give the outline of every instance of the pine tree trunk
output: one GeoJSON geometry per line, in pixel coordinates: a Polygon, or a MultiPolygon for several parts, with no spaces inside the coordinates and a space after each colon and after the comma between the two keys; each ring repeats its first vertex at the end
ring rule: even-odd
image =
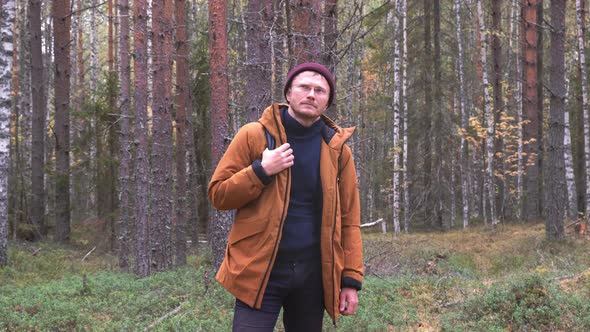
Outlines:
{"type": "Polygon", "coordinates": [[[135,210],[135,263],[134,270],[135,274],[143,278],[150,274],[150,243],[149,232],[150,198],[149,173],[150,165],[148,153],[149,148],[147,103],[148,99],[148,57],[147,48],[149,35],[147,25],[148,19],[147,14],[148,0],[134,0],[133,10],[134,22],[134,108],[135,117],[134,126],[136,148],[135,175],[135,195],[136,199],[135,210]]]}
{"type": "Polygon", "coordinates": [[[122,270],[129,271],[130,239],[130,234],[129,227],[131,219],[131,213],[133,206],[131,198],[132,175],[131,171],[132,153],[132,141],[130,123],[131,113],[130,96],[131,64],[130,59],[129,30],[129,4],[128,0],[119,0],[120,23],[119,44],[118,49],[120,53],[119,58],[120,89],[119,98],[119,108],[121,115],[119,122],[120,128],[119,139],[120,143],[119,160],[119,181],[120,185],[119,202],[120,210],[117,230],[119,266],[122,270]]]}
{"type": "Polygon", "coordinates": [[[321,21],[321,1],[307,0],[288,0],[287,7],[287,17],[289,29],[289,56],[291,68],[300,63],[305,62],[316,62],[320,61],[321,42],[319,35],[322,26],[321,21]]]}
{"type": "Polygon", "coordinates": [[[583,24],[582,15],[583,8],[581,0],[576,0],[578,46],[579,62],[579,66],[581,74],[582,98],[582,108],[584,128],[584,151],[585,173],[585,185],[586,189],[585,200],[585,211],[586,221],[590,220],[590,127],[588,113],[590,111],[588,105],[588,91],[587,89],[588,85],[585,56],[585,32],[583,24]]]}
{"type": "MultiPolygon", "coordinates": [[[[459,0],[455,0],[454,7],[456,19],[456,35],[458,47],[458,60],[459,92],[459,112],[461,119],[461,128],[466,134],[469,127],[469,115],[465,106],[466,92],[464,65],[464,56],[462,36],[461,1],[459,0]]],[[[461,135],[460,150],[460,165],[461,180],[462,212],[463,228],[467,228],[469,224],[469,196],[469,176],[470,172],[469,167],[469,162],[468,145],[464,135],[461,135]]]]}
{"type": "Polygon", "coordinates": [[[443,142],[448,142],[444,129],[445,117],[446,113],[443,106],[442,91],[443,85],[442,78],[441,63],[442,59],[441,52],[441,24],[440,19],[441,15],[440,0],[433,0],[434,26],[434,54],[433,58],[434,68],[434,105],[437,105],[434,122],[434,131],[432,135],[434,138],[434,164],[433,162],[434,171],[432,178],[434,182],[433,187],[433,206],[435,222],[438,226],[448,230],[449,226],[448,220],[445,220],[443,213],[443,208],[449,204],[445,202],[445,181],[446,174],[443,168],[443,164],[447,164],[443,160],[443,142]]]}
{"type": "MultiPolygon", "coordinates": [[[[209,0],[209,30],[210,36],[209,40],[211,101],[210,107],[211,121],[211,150],[212,170],[216,167],[226,148],[229,129],[228,116],[228,97],[229,99],[227,68],[228,60],[227,49],[227,16],[226,1],[209,0]]],[[[213,265],[216,269],[220,266],[225,250],[228,235],[232,220],[232,212],[215,210],[208,225],[209,237],[213,254],[213,265]]]]}
{"type": "Polygon", "coordinates": [[[71,22],[70,1],[68,0],[54,2],[52,8],[52,13],[54,25],[55,95],[54,99],[55,105],[55,133],[56,141],[55,145],[56,165],[56,225],[55,240],[61,242],[65,242],[69,241],[70,231],[70,197],[69,193],[70,181],[70,139],[69,135],[70,119],[69,111],[70,103],[70,28],[71,22]]]}
{"type": "Polygon", "coordinates": [[[47,231],[45,219],[45,186],[44,182],[45,152],[45,131],[46,103],[42,51],[41,18],[41,0],[30,0],[30,29],[31,67],[32,99],[33,116],[32,121],[32,155],[31,166],[32,170],[31,189],[31,220],[32,224],[35,228],[34,234],[40,237],[36,239],[47,236],[47,231]]]}
{"type": "Polygon", "coordinates": [[[151,183],[151,214],[150,235],[152,255],[152,266],[155,271],[162,271],[168,269],[172,262],[171,238],[172,196],[172,120],[171,116],[173,103],[171,92],[172,65],[172,41],[174,40],[173,25],[174,0],[159,0],[153,2],[152,13],[153,72],[153,98],[152,109],[153,115],[151,183]]]}
{"type": "Polygon", "coordinates": [[[337,29],[338,17],[338,0],[325,0],[324,7],[324,29],[323,34],[324,40],[323,59],[323,63],[332,73],[336,74],[336,64],[338,57],[336,53],[337,49],[338,27],[337,29]]]}
{"type": "Polygon", "coordinates": [[[546,237],[550,239],[560,239],[565,236],[563,219],[565,214],[566,198],[564,152],[564,116],[565,106],[564,101],[566,96],[564,63],[565,53],[565,0],[551,0],[551,63],[550,92],[551,90],[548,149],[548,159],[546,175],[546,186],[547,196],[545,208],[546,219],[545,223],[546,237]]]}
{"type": "Polygon", "coordinates": [[[265,108],[271,103],[272,98],[271,82],[272,78],[271,57],[271,47],[272,43],[269,37],[272,31],[274,17],[273,4],[271,0],[248,0],[248,11],[246,17],[247,32],[246,36],[247,44],[247,59],[245,67],[247,83],[245,87],[247,117],[249,122],[257,121],[265,108]]]}
{"type": "Polygon", "coordinates": [[[186,23],[186,0],[176,0],[175,9],[176,24],[177,28],[176,33],[176,61],[177,65],[176,76],[176,192],[176,227],[175,266],[181,266],[186,265],[186,249],[187,230],[186,213],[187,209],[186,158],[186,125],[187,121],[186,116],[189,103],[188,64],[188,45],[186,23]]]}
{"type": "Polygon", "coordinates": [[[481,44],[480,55],[481,55],[482,75],[484,103],[484,111],[487,123],[487,136],[486,141],[487,163],[487,173],[484,177],[484,185],[486,193],[489,203],[490,218],[492,227],[497,223],[495,207],[495,199],[494,176],[493,170],[494,168],[494,118],[492,113],[489,92],[489,84],[487,76],[487,60],[486,47],[487,43],[485,23],[481,2],[481,0],[477,0],[477,8],[479,19],[481,44]]]}
{"type": "Polygon", "coordinates": [[[537,62],[538,60],[538,12],[537,8],[538,4],[538,0],[523,0],[522,10],[524,43],[523,44],[523,80],[524,84],[523,93],[523,111],[526,122],[523,127],[523,138],[526,143],[523,148],[523,153],[526,153],[527,160],[523,161],[525,174],[524,179],[524,197],[522,218],[529,220],[533,220],[539,217],[539,166],[537,160],[540,150],[540,146],[538,134],[539,132],[540,120],[538,114],[538,95],[537,84],[539,83],[537,62]]]}
{"type": "Polygon", "coordinates": [[[8,180],[10,160],[9,152],[10,138],[9,126],[12,101],[11,93],[12,59],[12,54],[14,50],[13,29],[16,11],[15,0],[2,0],[0,7],[0,80],[7,84],[0,84],[0,267],[8,265],[8,234],[9,230],[8,223],[7,203],[8,193],[8,180]]]}

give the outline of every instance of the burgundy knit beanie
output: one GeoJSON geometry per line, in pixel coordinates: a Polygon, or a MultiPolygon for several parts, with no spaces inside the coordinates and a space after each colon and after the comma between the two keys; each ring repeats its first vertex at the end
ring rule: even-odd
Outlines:
{"type": "Polygon", "coordinates": [[[318,73],[325,77],[329,85],[330,89],[330,94],[328,102],[328,107],[332,105],[335,95],[335,80],[331,72],[327,68],[320,64],[308,62],[300,64],[290,70],[287,76],[287,79],[284,88],[284,95],[286,99],[288,89],[290,88],[293,80],[299,73],[306,71],[313,71],[318,73]]]}

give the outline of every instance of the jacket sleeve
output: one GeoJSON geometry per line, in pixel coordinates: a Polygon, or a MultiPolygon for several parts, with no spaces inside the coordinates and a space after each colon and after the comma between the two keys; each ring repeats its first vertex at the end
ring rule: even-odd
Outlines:
{"type": "Polygon", "coordinates": [[[339,190],[341,205],[341,239],[344,252],[344,269],[342,273],[341,280],[342,287],[349,287],[361,290],[364,274],[363,255],[363,251],[360,227],[360,203],[356,172],[352,155],[351,150],[346,144],[342,151],[340,171],[339,190]]]}
{"type": "Polygon", "coordinates": [[[226,151],[216,167],[208,187],[208,195],[210,200],[214,207],[220,210],[227,210],[240,208],[258,197],[267,183],[268,178],[264,178],[264,174],[260,165],[259,159],[265,147],[262,127],[257,123],[250,123],[240,129],[228,147],[226,151]]]}

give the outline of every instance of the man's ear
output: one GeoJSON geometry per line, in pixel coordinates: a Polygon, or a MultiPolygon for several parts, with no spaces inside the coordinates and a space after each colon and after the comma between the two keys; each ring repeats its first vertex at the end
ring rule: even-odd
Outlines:
{"type": "Polygon", "coordinates": [[[288,105],[290,102],[289,98],[290,100],[291,87],[289,87],[286,94],[285,93],[285,97],[288,105]]]}

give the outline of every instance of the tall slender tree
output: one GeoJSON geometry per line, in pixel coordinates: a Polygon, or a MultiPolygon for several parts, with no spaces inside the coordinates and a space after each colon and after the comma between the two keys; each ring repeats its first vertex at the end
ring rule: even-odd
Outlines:
{"type": "Polygon", "coordinates": [[[35,229],[34,234],[37,239],[47,235],[47,231],[45,217],[45,181],[44,177],[45,157],[45,132],[46,106],[42,46],[41,21],[41,0],[30,0],[29,3],[30,8],[29,13],[30,17],[29,21],[30,27],[31,69],[32,101],[33,114],[32,121],[32,141],[31,164],[32,171],[31,188],[31,218],[32,224],[35,229]]]}
{"type": "Polygon", "coordinates": [[[522,217],[526,219],[536,219],[539,215],[539,186],[538,182],[539,172],[539,166],[537,162],[537,157],[540,151],[539,137],[538,137],[540,122],[538,111],[538,95],[537,84],[539,83],[537,62],[538,58],[538,54],[537,50],[538,44],[538,0],[523,0],[522,9],[524,43],[523,44],[523,81],[524,85],[523,90],[523,114],[526,121],[523,127],[523,139],[527,144],[524,145],[525,161],[523,166],[525,174],[524,181],[524,186],[523,209],[522,217]]]}
{"type": "Polygon", "coordinates": [[[8,191],[9,157],[10,134],[9,127],[12,101],[11,90],[13,43],[13,27],[16,14],[16,7],[15,0],[3,0],[0,4],[0,80],[6,83],[0,84],[0,268],[8,264],[8,216],[7,205],[8,191]]]}
{"type": "MultiPolygon", "coordinates": [[[[492,70],[493,98],[493,108],[494,128],[500,122],[501,116],[504,110],[502,76],[503,65],[501,37],[502,31],[501,20],[503,0],[496,0],[492,2],[492,35],[491,40],[493,69],[492,70]]],[[[495,134],[494,141],[494,172],[501,174],[503,173],[503,162],[502,153],[504,149],[503,144],[503,140],[501,136],[495,134]]],[[[495,192],[495,199],[498,215],[498,219],[502,219],[504,208],[504,181],[501,179],[494,181],[496,189],[495,192]]]]}
{"type": "Polygon", "coordinates": [[[149,148],[148,117],[148,56],[147,49],[149,36],[147,27],[148,19],[147,13],[148,4],[147,0],[134,0],[133,10],[134,22],[134,111],[135,115],[134,132],[136,144],[135,176],[136,199],[135,210],[135,261],[134,272],[141,277],[147,277],[150,273],[150,263],[149,218],[150,197],[149,174],[150,165],[148,153],[149,148]]]}
{"type": "Polygon", "coordinates": [[[487,43],[485,21],[482,7],[481,0],[477,0],[477,9],[479,20],[480,29],[481,47],[480,51],[483,85],[483,95],[484,99],[483,103],[484,109],[484,113],[487,123],[486,151],[487,153],[487,172],[484,178],[484,185],[486,192],[483,196],[488,198],[491,223],[493,227],[497,222],[496,218],[495,203],[494,172],[493,174],[494,164],[494,148],[493,144],[494,132],[494,118],[492,113],[488,86],[489,86],[487,71],[487,53],[486,51],[487,43]]]}
{"type": "Polygon", "coordinates": [[[567,217],[571,219],[577,218],[578,211],[577,196],[572,147],[572,143],[569,117],[570,113],[568,107],[569,102],[571,85],[568,77],[572,77],[575,59],[572,55],[567,62],[566,77],[566,95],[564,103],[564,151],[565,173],[567,192],[567,217]]]}
{"type": "Polygon", "coordinates": [[[152,178],[150,232],[150,237],[152,252],[152,266],[155,271],[163,271],[170,267],[172,260],[171,240],[172,190],[172,122],[171,116],[173,103],[171,92],[172,66],[172,43],[174,39],[173,28],[174,0],[158,0],[152,2],[153,87],[152,118],[152,157],[151,174],[152,178]]]}
{"type": "Polygon", "coordinates": [[[70,39],[71,9],[69,0],[55,1],[52,6],[52,13],[54,25],[54,30],[55,88],[54,102],[55,104],[55,144],[56,166],[56,221],[55,240],[62,242],[68,242],[70,234],[70,197],[69,193],[70,181],[70,115],[69,111],[70,103],[70,39]]]}
{"type": "Polygon", "coordinates": [[[548,196],[545,202],[545,209],[546,219],[545,223],[546,237],[550,239],[561,239],[565,236],[563,220],[565,214],[566,198],[564,152],[563,148],[564,138],[564,118],[566,89],[565,84],[565,0],[551,0],[551,47],[550,108],[548,150],[548,168],[545,173],[546,179],[546,191],[548,196]]]}
{"type": "Polygon", "coordinates": [[[469,151],[467,141],[465,137],[469,125],[468,121],[469,117],[466,107],[466,88],[464,66],[464,53],[462,35],[461,0],[455,0],[454,5],[456,20],[456,34],[458,49],[458,62],[459,96],[459,111],[461,119],[460,127],[464,133],[461,137],[460,148],[460,162],[462,207],[463,207],[462,212],[463,228],[467,227],[469,223],[469,173],[469,151]]]}
{"type": "Polygon", "coordinates": [[[117,224],[119,267],[124,270],[129,270],[130,238],[129,226],[131,218],[131,213],[133,205],[131,201],[132,183],[131,178],[132,144],[130,122],[131,115],[130,94],[131,66],[129,48],[129,0],[119,0],[120,23],[119,44],[119,67],[120,81],[119,108],[121,115],[119,122],[120,124],[120,133],[119,139],[120,143],[119,162],[119,204],[120,208],[119,216],[119,220],[117,224]]]}
{"type": "Polygon", "coordinates": [[[585,200],[585,212],[586,222],[590,221],[590,128],[588,112],[589,112],[588,87],[585,53],[585,32],[583,19],[584,3],[582,0],[576,0],[576,9],[578,46],[579,64],[581,80],[582,96],[582,106],[584,135],[584,145],[585,183],[586,187],[585,200]]]}
{"type": "Polygon", "coordinates": [[[400,222],[400,194],[399,177],[400,155],[399,151],[400,135],[400,108],[401,104],[400,97],[401,88],[400,55],[400,37],[401,33],[400,24],[400,14],[401,0],[396,0],[395,5],[395,9],[393,17],[393,32],[392,36],[394,40],[393,69],[393,127],[393,172],[392,177],[393,181],[392,188],[393,207],[392,205],[394,234],[399,235],[401,231],[400,222]]]}
{"type": "Polygon", "coordinates": [[[271,36],[273,27],[274,19],[273,1],[269,0],[248,0],[248,10],[246,16],[247,31],[246,38],[247,44],[246,77],[247,83],[245,89],[248,122],[257,121],[263,110],[271,103],[272,97],[271,83],[272,77],[271,59],[272,54],[271,50],[272,44],[271,36]]]}
{"type": "Polygon", "coordinates": [[[184,0],[176,0],[175,6],[176,30],[176,129],[176,205],[176,222],[175,233],[176,237],[175,256],[175,265],[179,266],[186,265],[187,211],[187,188],[186,179],[187,171],[186,167],[187,117],[187,113],[189,102],[188,69],[188,59],[189,55],[188,48],[186,9],[187,2],[184,0]]]}
{"type": "Polygon", "coordinates": [[[321,1],[307,0],[288,0],[287,8],[287,23],[289,31],[289,51],[290,67],[294,67],[297,64],[304,62],[316,62],[320,61],[321,42],[320,38],[321,22],[321,1]]]}
{"type": "MultiPolygon", "coordinates": [[[[229,98],[227,68],[228,60],[227,47],[227,14],[226,1],[209,0],[209,50],[211,98],[210,102],[211,124],[211,148],[212,170],[216,167],[225,150],[229,131],[228,114],[228,102],[229,98]]],[[[223,256],[232,219],[232,212],[216,210],[212,215],[208,228],[210,241],[213,253],[213,264],[216,268],[220,266],[223,256]]]]}
{"type": "Polygon", "coordinates": [[[425,205],[423,209],[425,212],[425,218],[432,223],[435,222],[432,213],[432,171],[431,131],[432,125],[432,110],[433,106],[432,85],[432,60],[433,62],[431,39],[431,24],[432,0],[424,0],[424,23],[423,27],[424,57],[423,79],[424,99],[423,130],[423,153],[424,157],[423,174],[424,197],[425,205]]]}

